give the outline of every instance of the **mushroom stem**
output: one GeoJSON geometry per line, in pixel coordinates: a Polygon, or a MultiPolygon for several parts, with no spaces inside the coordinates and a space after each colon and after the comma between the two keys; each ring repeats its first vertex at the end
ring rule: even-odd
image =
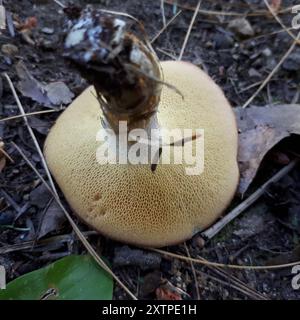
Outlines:
{"type": "Polygon", "coordinates": [[[65,40],[65,49],[64,56],[75,63],[84,78],[95,87],[97,95],[104,117],[104,125],[113,129],[118,134],[119,121],[126,121],[128,130],[139,128],[148,129],[156,113],[161,93],[162,74],[159,62],[154,52],[148,43],[126,30],[128,23],[114,15],[97,11],[89,7],[82,11],[79,17],[70,22],[69,30],[65,40]]]}

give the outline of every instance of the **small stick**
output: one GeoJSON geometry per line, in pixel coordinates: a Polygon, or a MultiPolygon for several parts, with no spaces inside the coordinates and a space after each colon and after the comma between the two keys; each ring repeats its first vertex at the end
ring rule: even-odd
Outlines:
{"type": "Polygon", "coordinates": [[[293,27],[291,27],[286,29],[282,29],[275,31],[263,34],[253,37],[243,40],[242,43],[251,41],[260,39],[266,37],[279,34],[282,33],[287,32],[287,30],[293,30],[293,27]]]}
{"type": "MultiPolygon", "coordinates": [[[[4,30],[6,29],[6,11],[4,6],[2,0],[0,0],[0,30],[4,30]]],[[[1,35],[1,31],[0,32],[1,35]]]]}
{"type": "MultiPolygon", "coordinates": [[[[192,272],[194,277],[195,282],[195,286],[197,295],[197,300],[200,300],[201,297],[200,296],[199,286],[198,282],[195,268],[193,262],[191,261],[190,263],[192,272]]],[[[186,243],[187,242],[184,242],[184,246],[188,257],[191,257],[190,254],[188,247],[186,243]]]]}
{"type": "Polygon", "coordinates": [[[58,0],[53,0],[54,2],[62,8],[64,9],[67,7],[65,5],[58,0]]]}
{"type": "MultiPolygon", "coordinates": [[[[250,16],[266,16],[269,12],[264,10],[260,11],[252,12],[248,13],[228,12],[222,11],[208,10],[202,9],[198,11],[200,12],[198,13],[207,15],[226,16],[245,17],[250,16]]],[[[179,4],[178,6],[182,8],[187,10],[194,11],[194,7],[184,4],[179,4]]],[[[292,6],[283,9],[278,12],[278,14],[282,14],[287,12],[291,12],[291,11],[293,7],[292,6]]],[[[170,5],[173,5],[178,1],[174,0],[165,0],[165,4],[166,3],[170,5]]]]}
{"type": "Polygon", "coordinates": [[[17,115],[0,119],[0,122],[3,122],[12,120],[20,118],[25,118],[29,116],[43,114],[49,113],[58,112],[64,109],[59,109],[61,110],[46,110],[33,112],[29,113],[25,113],[23,116],[23,114],[19,115],[17,115]]]}
{"type": "Polygon", "coordinates": [[[169,26],[182,12],[182,10],[180,10],[177,14],[172,17],[168,22],[153,38],[150,42],[152,45],[160,36],[169,26]]]}
{"type": "Polygon", "coordinates": [[[279,23],[284,30],[286,32],[298,43],[296,44],[300,44],[300,42],[296,37],[290,30],[290,29],[285,26],[285,25],[270,5],[268,1],[269,0],[264,0],[265,4],[270,12],[278,23],[279,23]]]}
{"type": "Polygon", "coordinates": [[[283,56],[275,67],[270,73],[257,90],[245,103],[242,107],[245,108],[251,103],[254,99],[261,91],[263,89],[273,76],[278,70],[283,63],[288,57],[294,49],[297,44],[299,39],[300,39],[300,31],[295,39],[292,44],[285,54],[283,56]]]}
{"type": "Polygon", "coordinates": [[[278,181],[292,170],[298,164],[299,160],[296,159],[282,169],[259,188],[255,192],[239,205],[229,213],[225,217],[215,224],[210,228],[200,234],[206,239],[211,239],[219,232],[230,222],[234,219],[260,198],[264,193],[266,189],[270,184],[278,181]]]}
{"type": "Polygon", "coordinates": [[[180,54],[177,60],[180,61],[181,61],[186,47],[187,43],[189,39],[192,28],[196,19],[197,15],[199,11],[202,0],[199,0],[193,16],[188,29],[186,36],[184,40],[183,46],[182,46],[180,54]]]}
{"type": "MultiPolygon", "coordinates": [[[[32,250],[33,248],[34,243],[36,248],[46,246],[48,246],[54,243],[62,243],[62,244],[66,242],[77,240],[77,236],[76,235],[72,233],[73,234],[67,234],[56,236],[51,237],[41,240],[39,240],[35,243],[35,241],[35,240],[26,241],[24,242],[0,247],[0,254],[2,255],[13,252],[16,252],[24,250],[32,250]]],[[[86,237],[92,236],[94,235],[98,235],[98,233],[94,231],[87,231],[81,233],[86,237]]]]}
{"type": "Polygon", "coordinates": [[[0,154],[2,153],[11,163],[15,163],[15,162],[12,158],[4,149],[4,144],[1,140],[0,145],[0,154]]]}
{"type": "Polygon", "coordinates": [[[174,55],[160,48],[156,48],[156,50],[162,53],[167,56],[173,60],[177,60],[177,57],[174,55]]]}
{"type": "Polygon", "coordinates": [[[6,78],[14,97],[19,109],[21,114],[24,118],[24,121],[27,128],[33,140],[35,146],[41,159],[43,166],[44,167],[46,172],[49,179],[49,182],[53,191],[56,195],[58,195],[56,190],[54,184],[53,180],[49,171],[47,165],[40,147],[33,131],[31,127],[30,126],[23,107],[17,94],[14,86],[10,78],[7,73],[4,73],[5,78],[6,78]]]}
{"type": "Polygon", "coordinates": [[[208,269],[227,280],[229,279],[231,283],[232,283],[241,288],[243,288],[244,291],[248,291],[251,294],[256,296],[260,299],[265,300],[270,300],[265,296],[264,296],[255,290],[246,285],[245,283],[233,275],[229,273],[223,269],[218,267],[207,266],[208,269]]]}
{"type": "Polygon", "coordinates": [[[225,281],[218,278],[209,274],[197,270],[196,272],[200,275],[215,281],[223,285],[231,288],[234,289],[247,296],[254,300],[269,300],[267,299],[263,299],[261,296],[253,294],[242,287],[238,286],[235,284],[230,283],[229,281],[225,281]]]}
{"type": "Polygon", "coordinates": [[[20,212],[21,208],[20,207],[13,199],[2,187],[0,190],[0,191],[4,197],[6,201],[7,202],[12,206],[15,211],[20,212]]]}
{"type": "Polygon", "coordinates": [[[165,13],[164,4],[164,0],[161,0],[161,6],[160,4],[161,9],[163,24],[164,29],[166,26],[166,20],[165,13]]]}
{"type": "Polygon", "coordinates": [[[289,263],[284,264],[272,265],[265,266],[261,265],[244,265],[226,264],[209,261],[202,258],[193,258],[186,256],[169,252],[168,251],[152,248],[143,248],[146,250],[152,251],[160,254],[164,256],[170,257],[184,261],[191,262],[191,261],[197,264],[208,266],[219,267],[231,269],[242,270],[252,270],[261,271],[279,269],[288,268],[292,267],[296,265],[300,265],[300,261],[297,261],[289,263]]]}

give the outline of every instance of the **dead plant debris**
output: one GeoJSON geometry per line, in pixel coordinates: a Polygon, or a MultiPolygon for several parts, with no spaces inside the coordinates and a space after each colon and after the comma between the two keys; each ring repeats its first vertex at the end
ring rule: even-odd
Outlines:
{"type": "MultiPolygon", "coordinates": [[[[202,1],[197,17],[192,25],[184,53],[184,60],[191,61],[206,70],[222,88],[233,106],[241,106],[247,103],[247,109],[236,108],[240,137],[239,161],[241,172],[240,194],[252,194],[266,181],[299,156],[299,80],[300,53],[298,43],[277,69],[273,72],[280,60],[290,47],[294,30],[285,30],[274,18],[263,1],[221,1],[202,1]]],[[[5,267],[9,281],[46,265],[62,256],[86,252],[62,214],[62,209],[52,200],[53,196],[42,187],[41,178],[47,178],[42,162],[28,132],[15,101],[6,82],[0,78],[0,119],[13,118],[0,123],[1,146],[0,151],[0,264],[5,267]],[[11,142],[16,143],[40,175],[38,178],[11,142]]],[[[3,0],[0,9],[0,70],[9,74],[14,84],[18,88],[25,113],[32,114],[28,119],[28,124],[34,131],[38,144],[42,147],[48,130],[59,116],[61,105],[67,106],[87,85],[84,79],[61,57],[60,46],[64,12],[53,0],[33,1],[13,1],[3,0]],[[55,113],[38,113],[45,108],[56,109],[55,113]]],[[[123,245],[98,235],[76,220],[82,231],[94,248],[109,260],[114,273],[133,292],[141,299],[196,299],[199,293],[201,299],[300,299],[300,292],[292,289],[290,269],[272,270],[261,272],[250,270],[228,270],[210,266],[200,266],[195,263],[193,270],[190,262],[123,245]]],[[[250,265],[269,265],[290,263],[299,260],[299,242],[300,175],[298,166],[280,180],[275,182],[266,189],[258,201],[208,242],[199,244],[199,235],[187,243],[188,251],[192,258],[200,257],[223,264],[250,265]]],[[[100,8],[128,13],[141,20],[150,39],[155,38],[154,47],[161,60],[173,59],[179,55],[198,1],[165,0],[163,16],[160,1],[124,1],[110,0],[97,2],[100,8]],[[163,24],[162,17],[172,22],[162,29],[163,24]],[[172,20],[179,10],[183,11],[172,20]]],[[[269,4],[288,29],[291,25],[291,8],[293,1],[268,0],[269,4]]],[[[114,291],[114,299],[125,299],[129,296],[116,284],[114,291]]],[[[165,249],[180,255],[186,255],[186,249],[182,244],[165,249]]],[[[240,199],[234,199],[232,209],[240,203],[240,199]]],[[[83,1],[73,0],[75,5],[82,6],[83,1]]]]}

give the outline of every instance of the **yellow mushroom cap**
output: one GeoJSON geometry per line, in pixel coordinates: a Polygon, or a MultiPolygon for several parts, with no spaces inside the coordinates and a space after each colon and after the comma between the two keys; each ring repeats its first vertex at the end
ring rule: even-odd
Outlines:
{"type": "Polygon", "coordinates": [[[186,175],[184,164],[159,165],[153,174],[149,165],[133,165],[111,164],[101,165],[97,162],[96,151],[99,144],[96,140],[97,133],[101,127],[101,109],[90,86],[60,116],[47,137],[44,151],[47,162],[52,173],[73,210],[88,224],[103,234],[117,240],[142,246],[152,246],[159,247],[179,243],[190,238],[196,233],[208,227],[219,217],[229,204],[235,193],[239,177],[237,159],[238,139],[235,118],[230,106],[222,91],[206,73],[190,63],[168,61],[161,63],[165,81],[176,86],[183,95],[184,99],[170,88],[163,88],[157,115],[160,127],[170,129],[175,128],[204,129],[204,172],[199,175],[186,175]]]}

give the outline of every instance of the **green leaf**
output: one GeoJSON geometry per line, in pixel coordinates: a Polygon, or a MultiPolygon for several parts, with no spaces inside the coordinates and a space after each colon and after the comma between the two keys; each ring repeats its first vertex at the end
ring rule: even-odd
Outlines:
{"type": "Polygon", "coordinates": [[[56,300],[112,300],[113,280],[103,269],[98,266],[91,256],[87,255],[73,255],[59,260],[52,264],[44,268],[26,274],[14,280],[8,284],[6,290],[0,290],[0,300],[39,300],[43,299],[56,300]]]}

